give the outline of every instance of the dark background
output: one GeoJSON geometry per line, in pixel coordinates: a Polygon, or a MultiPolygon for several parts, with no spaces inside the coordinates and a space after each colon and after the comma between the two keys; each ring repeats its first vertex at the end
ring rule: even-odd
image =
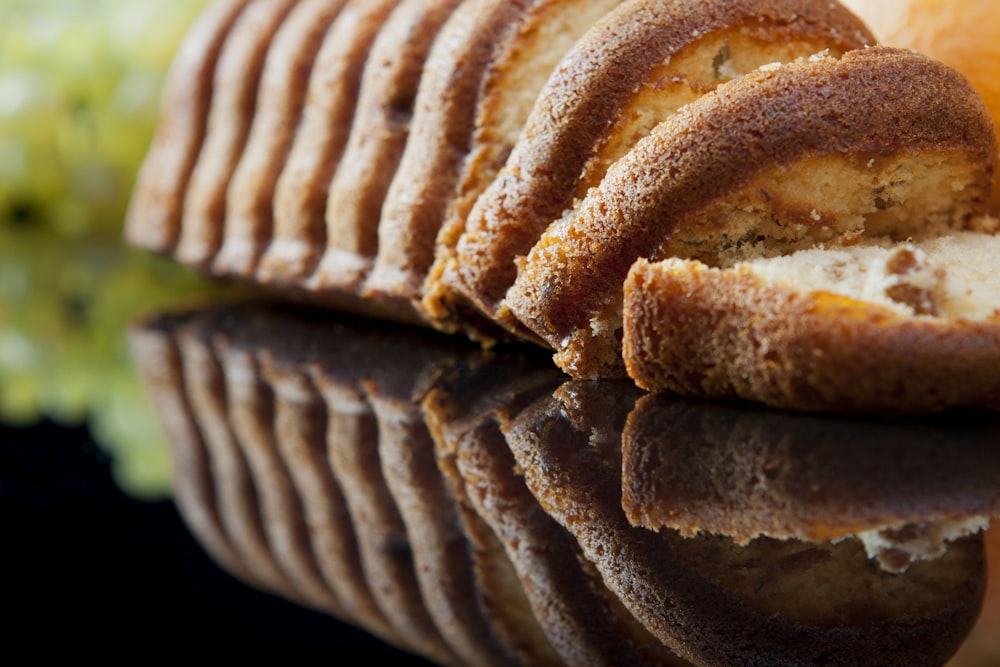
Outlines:
{"type": "Polygon", "coordinates": [[[428,665],[425,661],[396,651],[362,631],[250,587],[224,572],[205,554],[184,525],[172,501],[143,502],[126,495],[115,485],[107,455],[94,444],[86,427],[68,428],[47,422],[26,429],[0,425],[0,623],[5,654],[70,659],[94,656],[113,661],[174,658],[279,659],[297,662],[320,659],[343,664],[376,657],[397,665],[428,665]]]}

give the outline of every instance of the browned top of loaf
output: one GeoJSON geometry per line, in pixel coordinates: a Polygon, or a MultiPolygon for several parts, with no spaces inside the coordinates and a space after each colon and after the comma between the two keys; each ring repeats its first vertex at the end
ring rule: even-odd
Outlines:
{"type": "Polygon", "coordinates": [[[615,118],[650,71],[706,33],[730,29],[764,35],[780,26],[784,38],[815,39],[831,48],[846,50],[875,42],[861,22],[838,3],[821,0],[706,1],[702,0],[632,0],[609,14],[576,44],[562,61],[542,93],[502,174],[482,196],[469,218],[465,236],[460,240],[456,288],[472,297],[486,313],[493,313],[515,276],[514,257],[527,253],[544,229],[572,202],[582,173],[615,118]]]}
{"type": "Polygon", "coordinates": [[[1000,405],[1000,327],[996,321],[975,321],[902,315],[886,307],[824,292],[801,293],[790,287],[767,284],[745,266],[730,270],[711,269],[695,261],[651,263],[638,261],[625,286],[626,325],[624,351],[629,374],[645,389],[676,391],[690,395],[746,398],[789,409],[843,412],[932,412],[959,405],[996,410],[1000,405]]]}
{"type": "Polygon", "coordinates": [[[610,169],[603,182],[588,195],[577,216],[556,222],[530,253],[506,302],[518,319],[558,349],[565,337],[589,328],[592,316],[620,303],[620,291],[629,268],[638,257],[656,258],[660,248],[692,215],[742,188],[757,172],[820,155],[843,155],[866,160],[875,156],[955,150],[984,165],[985,179],[991,179],[997,162],[993,124],[980,98],[960,74],[940,63],[910,51],[876,47],[849,52],[841,58],[810,59],[775,68],[763,68],[702,97],[665,122],[610,169]]]}

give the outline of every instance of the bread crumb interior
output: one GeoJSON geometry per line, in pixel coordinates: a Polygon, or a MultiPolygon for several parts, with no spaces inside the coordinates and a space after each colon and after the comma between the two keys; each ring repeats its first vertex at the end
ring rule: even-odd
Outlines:
{"type": "Polygon", "coordinates": [[[1000,272],[996,268],[1000,252],[1000,236],[970,231],[965,231],[927,240],[897,243],[881,238],[875,242],[836,248],[819,247],[800,251],[784,256],[751,260],[743,263],[768,283],[783,284],[801,292],[824,291],[892,308],[904,314],[959,318],[973,320],[1000,320],[1000,272]]]}

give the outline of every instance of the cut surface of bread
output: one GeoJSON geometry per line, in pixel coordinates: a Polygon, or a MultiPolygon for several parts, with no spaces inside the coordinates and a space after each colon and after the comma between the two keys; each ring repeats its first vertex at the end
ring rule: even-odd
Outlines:
{"type": "Polygon", "coordinates": [[[869,237],[901,241],[979,225],[996,165],[996,136],[980,99],[953,69],[912,52],[877,47],[853,51],[840,58],[821,56],[763,68],[700,98],[660,125],[616,164],[578,207],[551,225],[520,266],[517,280],[504,299],[513,314],[556,350],[555,362],[574,377],[621,376],[622,284],[636,258],[699,257],[710,265],[724,265],[740,258],[783,253],[820,244],[849,246],[869,237]]]}

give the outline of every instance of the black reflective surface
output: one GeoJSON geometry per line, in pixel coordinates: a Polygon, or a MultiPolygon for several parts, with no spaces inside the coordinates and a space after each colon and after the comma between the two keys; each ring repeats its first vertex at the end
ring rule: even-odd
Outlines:
{"type": "Polygon", "coordinates": [[[59,656],[93,655],[350,660],[376,657],[403,664],[600,664],[945,664],[957,667],[998,664],[996,595],[989,586],[986,562],[997,553],[993,531],[945,542],[940,526],[978,527],[1000,509],[1000,459],[994,419],[957,414],[928,421],[843,420],[647,396],[627,383],[568,382],[539,350],[480,348],[434,334],[274,304],[183,310],[141,320],[130,332],[132,355],[168,440],[174,467],[173,498],[145,502],[121,492],[111,475],[111,461],[84,430],[52,425],[0,429],[0,516],[7,530],[0,612],[13,644],[59,656]],[[848,534],[866,530],[892,541],[881,563],[848,534]],[[55,639],[47,645],[33,639],[40,627],[55,639]]]}

